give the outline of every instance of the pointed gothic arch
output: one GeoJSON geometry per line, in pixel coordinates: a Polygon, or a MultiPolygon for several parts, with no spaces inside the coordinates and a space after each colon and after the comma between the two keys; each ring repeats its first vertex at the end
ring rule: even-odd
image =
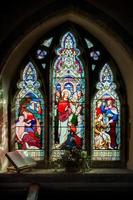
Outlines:
{"type": "MultiPolygon", "coordinates": [[[[48,99],[47,110],[47,119],[46,123],[48,127],[47,132],[46,130],[47,139],[46,143],[48,143],[46,151],[50,158],[52,149],[53,143],[56,143],[59,139],[58,137],[56,141],[52,138],[55,137],[55,133],[58,129],[58,125],[55,125],[56,123],[53,117],[57,109],[54,110],[55,104],[55,90],[57,91],[68,90],[70,94],[72,91],[76,92],[81,90],[80,78],[83,82],[83,94],[84,101],[80,104],[83,105],[82,114],[84,120],[84,124],[82,124],[82,130],[84,137],[83,141],[84,145],[83,147],[89,154],[93,158],[93,154],[91,150],[92,146],[91,121],[91,104],[93,97],[95,93],[96,84],[99,80],[99,74],[102,68],[105,63],[110,63],[110,69],[114,68],[116,72],[117,72],[115,76],[120,75],[115,62],[113,60],[109,54],[103,46],[91,35],[78,26],[69,22],[59,27],[56,28],[54,34],[48,33],[37,42],[28,53],[29,63],[33,62],[40,71],[44,82],[46,86],[46,94],[48,99]],[[73,77],[69,77],[69,82],[67,79],[65,80],[63,75],[61,76],[58,68],[61,67],[60,62],[64,59],[67,65],[65,73],[70,75],[73,77]],[[61,55],[69,55],[69,51],[67,51],[72,49],[70,57],[77,61],[77,64],[73,65],[74,71],[71,67],[68,71],[67,67],[69,67],[69,62],[67,62],[67,57],[61,55]],[[71,44],[69,49],[66,43],[68,36],[71,44]],[[58,75],[54,75],[54,70],[51,74],[52,67],[58,71],[58,75]],[[82,78],[80,74],[78,71],[84,71],[82,78]],[[74,85],[73,76],[76,81],[74,85]],[[77,72],[77,76],[73,75],[77,72]],[[79,69],[76,72],[76,67],[79,69]],[[58,82],[57,79],[61,79],[58,82]],[[64,81],[62,86],[62,80],[64,81]],[[58,63],[60,65],[57,67],[58,63]]],[[[122,90],[123,85],[121,80],[120,86],[120,90],[122,90]]],[[[121,154],[119,160],[119,166],[121,162],[121,154]]],[[[108,159],[102,159],[106,162],[108,159]]],[[[114,164],[110,166],[116,166],[114,164]]],[[[74,120],[76,121],[76,116],[74,120]]],[[[109,159],[111,162],[113,160],[109,159]]],[[[124,143],[121,145],[124,146],[124,143]]]]}

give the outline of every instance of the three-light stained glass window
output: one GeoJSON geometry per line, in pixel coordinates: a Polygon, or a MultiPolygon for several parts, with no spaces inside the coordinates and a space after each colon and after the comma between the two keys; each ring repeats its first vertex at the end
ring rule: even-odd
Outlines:
{"type": "Polygon", "coordinates": [[[45,159],[46,155],[49,155],[56,150],[58,156],[65,149],[71,149],[76,148],[80,150],[86,150],[90,156],[92,161],[121,161],[121,155],[122,137],[121,120],[122,116],[121,111],[121,102],[122,96],[119,91],[120,85],[116,82],[117,72],[120,78],[120,76],[111,57],[104,47],[93,37],[86,33],[85,35],[79,32],[73,31],[70,29],[62,30],[41,40],[39,45],[37,44],[32,51],[28,61],[23,70],[17,85],[18,91],[16,98],[15,107],[16,119],[15,123],[16,129],[16,137],[17,149],[23,150],[36,159],[45,159]],[[41,88],[42,83],[46,86],[41,88]],[[47,103],[43,100],[47,98],[47,103]],[[39,76],[37,71],[41,72],[39,76]],[[46,94],[46,98],[44,98],[44,94],[46,94]]]}

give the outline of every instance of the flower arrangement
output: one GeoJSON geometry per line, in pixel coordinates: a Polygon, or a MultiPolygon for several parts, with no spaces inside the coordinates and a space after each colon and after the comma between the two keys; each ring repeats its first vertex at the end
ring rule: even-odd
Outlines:
{"type": "Polygon", "coordinates": [[[83,173],[87,170],[88,172],[88,168],[90,171],[90,157],[87,152],[87,151],[80,149],[76,147],[72,147],[74,148],[66,148],[61,150],[57,149],[54,151],[53,152],[51,158],[50,165],[55,171],[56,173],[59,169],[60,172],[60,170],[65,168],[65,171],[68,172],[79,172],[79,171],[83,173]]]}
{"type": "Polygon", "coordinates": [[[66,170],[66,171],[70,172],[74,172],[81,171],[79,170],[85,171],[85,169],[89,168],[89,161],[87,151],[82,150],[78,149],[75,147],[71,149],[68,149],[64,150],[63,154],[62,155],[62,162],[66,170]]]}
{"type": "Polygon", "coordinates": [[[62,162],[66,170],[67,171],[71,172],[76,171],[78,171],[80,167],[80,158],[81,158],[80,154],[80,150],[79,150],[76,148],[71,148],[73,149],[68,149],[64,150],[64,153],[62,155],[62,162]]]}

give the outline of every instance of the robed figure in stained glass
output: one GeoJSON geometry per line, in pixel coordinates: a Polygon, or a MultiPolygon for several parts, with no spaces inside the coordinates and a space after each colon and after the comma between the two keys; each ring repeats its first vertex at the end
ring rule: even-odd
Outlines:
{"type": "Polygon", "coordinates": [[[114,99],[110,97],[111,98],[106,98],[106,105],[101,108],[103,109],[101,109],[104,114],[105,114],[106,118],[107,127],[108,125],[109,127],[108,135],[109,133],[111,140],[111,147],[117,149],[118,147],[116,139],[117,135],[116,134],[116,125],[118,121],[118,110],[116,106],[115,105],[115,99],[114,99]]]}
{"type": "Polygon", "coordinates": [[[39,138],[41,134],[40,122],[41,116],[40,103],[37,102],[37,100],[30,99],[31,97],[32,96],[27,96],[21,101],[20,102],[20,108],[19,113],[20,113],[18,121],[17,119],[16,128],[16,133],[19,144],[22,146],[22,149],[29,149],[34,148],[39,149],[41,146],[39,139],[39,138]],[[24,129],[23,132],[22,134],[22,129],[24,129]],[[20,131],[20,127],[21,125],[21,129],[20,131]],[[22,121],[23,119],[23,123],[22,121]],[[20,136],[21,134],[21,138],[20,136]]]}

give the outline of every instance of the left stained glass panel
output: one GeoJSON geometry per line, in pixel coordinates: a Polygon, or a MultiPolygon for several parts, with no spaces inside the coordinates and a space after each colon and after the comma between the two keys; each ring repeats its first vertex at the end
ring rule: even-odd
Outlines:
{"type": "Polygon", "coordinates": [[[45,128],[44,119],[45,118],[44,113],[44,109],[45,109],[43,97],[40,91],[39,90],[40,84],[37,80],[37,74],[35,69],[32,63],[30,61],[25,68],[23,72],[23,80],[18,84],[18,88],[21,89],[18,94],[16,100],[16,109],[15,107],[16,113],[16,128],[15,133],[16,131],[16,137],[17,149],[22,150],[26,150],[26,153],[32,157],[39,159],[43,157],[44,157],[44,132],[45,128]]]}

